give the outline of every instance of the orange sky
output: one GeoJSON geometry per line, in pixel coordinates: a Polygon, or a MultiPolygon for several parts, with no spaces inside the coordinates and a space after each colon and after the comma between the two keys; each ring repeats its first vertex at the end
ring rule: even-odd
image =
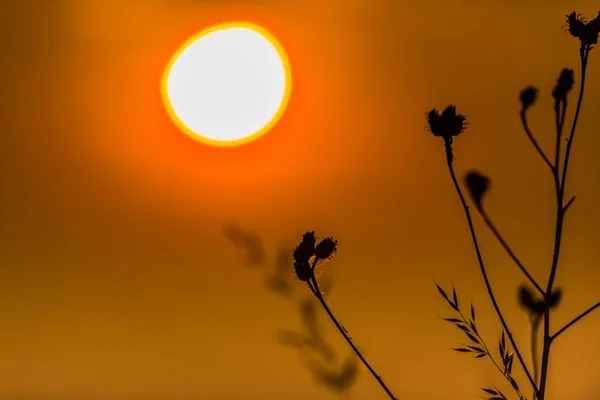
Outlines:
{"type": "MultiPolygon", "coordinates": [[[[480,318],[480,328],[494,346],[499,329],[484,291],[463,215],[446,169],[442,144],[425,131],[424,112],[454,102],[471,123],[455,145],[457,172],[476,167],[492,177],[492,190],[487,199],[489,212],[539,281],[546,280],[552,239],[552,181],[518,125],[518,91],[530,83],[540,87],[541,98],[531,111],[531,124],[543,146],[550,146],[553,135],[550,92],[562,67],[578,68],[578,42],[561,31],[563,15],[574,10],[593,17],[598,10],[595,1],[523,1],[277,0],[86,0],[29,1],[3,0],[0,14],[2,61],[1,227],[0,232],[0,398],[88,398],[94,394],[114,399],[143,394],[172,399],[328,399],[337,397],[313,381],[293,350],[276,343],[276,331],[300,326],[294,302],[309,292],[296,281],[295,300],[286,302],[264,288],[265,269],[243,267],[243,256],[222,234],[223,225],[233,221],[261,235],[272,265],[278,246],[292,246],[306,229],[338,238],[341,250],[326,271],[336,285],[328,299],[346,328],[399,399],[474,399],[480,387],[505,384],[490,363],[450,351],[463,335],[438,317],[452,315],[433,287],[433,278],[447,288],[453,282],[466,302],[473,296],[480,318]],[[254,143],[236,148],[210,148],[180,133],[168,119],[160,100],[160,77],[170,56],[188,37],[214,23],[241,19],[265,25],[285,47],[293,69],[294,87],[287,112],[273,131],[254,143]]],[[[578,196],[569,214],[557,285],[565,287],[565,296],[555,318],[557,328],[598,300],[600,250],[597,241],[600,165],[597,157],[600,96],[600,50],[592,50],[587,89],[571,166],[569,190],[578,196]]],[[[598,373],[600,315],[596,312],[568,331],[553,347],[549,399],[597,400],[600,396],[598,373]]],[[[527,317],[515,305],[515,289],[522,280],[517,270],[476,216],[490,273],[516,338],[528,349],[527,317]]],[[[363,371],[351,393],[354,400],[386,398],[372,377],[363,371]]],[[[324,319],[329,338],[344,356],[348,351],[332,324],[324,319]]]]}

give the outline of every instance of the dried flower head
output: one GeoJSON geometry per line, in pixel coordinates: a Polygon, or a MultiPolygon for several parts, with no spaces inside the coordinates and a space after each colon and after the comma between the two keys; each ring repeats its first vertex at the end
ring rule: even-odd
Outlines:
{"type": "Polygon", "coordinates": [[[294,270],[296,275],[301,281],[308,282],[311,278],[313,274],[312,268],[311,268],[309,263],[308,262],[303,262],[295,261],[294,264],[294,270]]]}
{"type": "Polygon", "coordinates": [[[466,126],[466,118],[464,115],[456,113],[456,108],[454,105],[450,105],[445,108],[441,114],[437,109],[433,109],[427,114],[428,130],[435,136],[441,137],[446,141],[450,143],[452,142],[452,137],[457,136],[465,130],[466,126]]]}
{"type": "Polygon", "coordinates": [[[581,41],[582,45],[587,46],[591,49],[592,45],[597,44],[600,33],[600,11],[596,18],[588,22],[583,16],[584,15],[573,12],[566,16],[567,28],[568,33],[581,41]]]}
{"type": "Polygon", "coordinates": [[[329,258],[334,254],[337,249],[337,241],[330,237],[327,237],[318,244],[315,249],[315,257],[318,259],[325,259],[329,258]]]}
{"type": "Polygon", "coordinates": [[[523,106],[523,108],[527,108],[533,104],[535,103],[537,97],[538,91],[538,89],[532,86],[529,86],[520,92],[520,100],[523,106]]]}
{"type": "Polygon", "coordinates": [[[564,68],[561,72],[558,79],[557,78],[557,83],[552,93],[553,96],[556,101],[562,101],[566,100],[567,95],[569,91],[573,88],[574,82],[574,71],[571,69],[564,68]]]}
{"type": "Polygon", "coordinates": [[[477,207],[481,209],[481,203],[486,192],[488,191],[490,182],[489,178],[476,171],[473,170],[466,173],[465,178],[465,182],[468,188],[470,194],[477,207]]]}
{"type": "Polygon", "coordinates": [[[315,245],[316,240],[315,238],[314,231],[304,233],[302,240],[298,246],[294,250],[293,254],[293,258],[296,262],[303,263],[308,263],[310,258],[314,255],[315,245]]]}

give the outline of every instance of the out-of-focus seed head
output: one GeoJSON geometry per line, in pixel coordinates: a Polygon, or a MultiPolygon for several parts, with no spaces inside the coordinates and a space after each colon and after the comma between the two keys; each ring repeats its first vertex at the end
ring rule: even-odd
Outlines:
{"type": "Polygon", "coordinates": [[[490,183],[490,179],[478,172],[473,170],[466,173],[465,178],[465,182],[468,188],[470,194],[474,202],[478,208],[481,208],[481,204],[484,196],[487,192],[489,188],[490,183]]]}
{"type": "Polygon", "coordinates": [[[523,108],[527,108],[533,104],[534,104],[537,98],[538,90],[538,89],[532,86],[529,86],[520,92],[520,100],[522,104],[523,108]]]}
{"type": "Polygon", "coordinates": [[[327,237],[318,244],[315,249],[315,257],[318,259],[326,259],[332,257],[337,249],[337,241],[330,237],[327,237]]]}
{"type": "Polygon", "coordinates": [[[574,82],[574,72],[572,69],[564,68],[561,72],[558,79],[557,78],[557,83],[552,93],[553,96],[556,101],[562,101],[566,100],[567,95],[569,91],[573,88],[574,82]]]}
{"type": "Polygon", "coordinates": [[[456,108],[454,105],[450,105],[445,108],[441,114],[437,109],[433,109],[427,113],[428,130],[435,136],[441,137],[446,141],[451,142],[453,137],[461,134],[465,130],[467,125],[465,116],[461,114],[456,114],[456,108]]]}
{"type": "Polygon", "coordinates": [[[558,288],[553,291],[549,297],[549,305],[550,309],[553,309],[557,307],[561,300],[562,296],[562,289],[558,288]]]}

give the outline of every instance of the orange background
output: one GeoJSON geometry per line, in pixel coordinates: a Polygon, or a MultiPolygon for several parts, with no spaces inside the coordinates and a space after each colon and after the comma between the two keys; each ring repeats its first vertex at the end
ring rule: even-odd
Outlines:
{"type": "MultiPolygon", "coordinates": [[[[458,173],[475,166],[493,178],[487,209],[538,281],[546,281],[553,233],[551,180],[518,124],[518,92],[529,83],[539,87],[541,97],[531,112],[531,125],[544,148],[551,148],[553,121],[550,92],[562,67],[578,68],[578,42],[560,30],[565,14],[574,10],[594,17],[597,3],[591,0],[553,1],[246,0],[201,1],[183,0],[5,0],[1,1],[2,97],[0,276],[0,398],[86,398],[251,399],[328,399],[336,396],[314,383],[293,350],[276,342],[276,330],[299,326],[295,303],[282,301],[264,288],[265,271],[243,268],[242,254],[222,235],[222,226],[232,221],[260,234],[272,262],[278,246],[292,246],[306,229],[338,238],[341,251],[326,268],[336,285],[328,298],[344,325],[392,390],[402,399],[465,399],[480,395],[478,388],[494,383],[504,389],[505,384],[490,362],[450,351],[464,336],[439,318],[452,315],[435,290],[433,279],[447,288],[454,282],[464,303],[473,297],[483,333],[494,347],[499,330],[483,287],[460,205],[446,170],[442,144],[425,131],[425,111],[454,103],[471,123],[454,147],[458,173]],[[211,24],[241,19],[263,25],[279,39],[291,60],[294,87],[288,109],[278,125],[258,141],[236,148],[211,148],[188,139],[168,119],[160,99],[160,77],[170,56],[187,38],[211,24]]],[[[600,165],[599,158],[600,50],[593,50],[568,189],[578,197],[569,214],[557,285],[565,288],[564,299],[552,323],[556,329],[598,300],[600,250],[597,241],[600,165]]],[[[600,315],[596,312],[565,333],[553,347],[549,399],[599,399],[600,315]]],[[[515,304],[515,289],[523,278],[475,215],[490,274],[517,340],[528,350],[528,321],[515,304]]],[[[363,370],[352,392],[352,399],[386,398],[372,377],[363,370]]],[[[323,318],[329,337],[344,355],[348,351],[331,323],[323,318]]],[[[295,281],[297,299],[308,290],[295,281]]]]}

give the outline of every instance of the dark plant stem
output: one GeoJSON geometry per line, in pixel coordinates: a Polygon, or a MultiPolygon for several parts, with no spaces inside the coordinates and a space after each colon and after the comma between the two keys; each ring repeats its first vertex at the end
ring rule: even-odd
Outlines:
{"type": "MultiPolygon", "coordinates": [[[[347,331],[338,321],[331,311],[322,295],[317,281],[313,273],[311,279],[308,284],[312,292],[317,298],[339,331],[350,346],[357,355],[361,361],[375,378],[388,395],[391,400],[398,400],[393,394],[380,377],[370,365],[354,344],[347,331]]],[[[311,267],[314,271],[315,266],[318,261],[316,258],[311,267]]]]}
{"type": "Polygon", "coordinates": [[[497,239],[511,258],[517,265],[523,273],[542,296],[546,295],[544,291],[527,270],[512,250],[498,230],[489,217],[483,206],[478,209],[482,217],[489,228],[493,233],[497,239]]]}
{"type": "MultiPolygon", "coordinates": [[[[541,321],[541,316],[536,315],[532,321],[531,345],[532,356],[533,370],[534,379],[537,384],[537,381],[539,374],[537,347],[539,325],[541,321]]],[[[535,392],[534,395],[535,397],[535,392]]]]}
{"type": "Polygon", "coordinates": [[[452,142],[446,141],[445,144],[447,164],[453,183],[458,194],[464,210],[468,224],[472,240],[480,268],[489,296],[492,302],[493,306],[522,367],[535,392],[537,393],[537,386],[526,364],[510,331],[502,313],[498,305],[486,272],[473,224],[469,209],[455,174],[453,166],[453,157],[451,143],[452,142]]]}
{"type": "Polygon", "coordinates": [[[552,341],[554,340],[562,333],[577,322],[588,314],[595,310],[595,309],[600,307],[600,302],[599,302],[589,308],[571,321],[553,335],[551,336],[550,340],[552,341]]]}
{"type": "Polygon", "coordinates": [[[521,121],[524,129],[530,141],[544,161],[551,170],[554,170],[554,167],[537,142],[532,133],[527,122],[526,115],[527,108],[523,107],[520,113],[521,121]]]}
{"type": "MultiPolygon", "coordinates": [[[[546,305],[548,305],[556,274],[561,245],[565,208],[563,204],[568,167],[570,158],[573,140],[584,94],[587,61],[589,53],[589,46],[582,44],[580,49],[581,71],[581,80],[579,88],[579,94],[573,122],[567,143],[562,174],[560,178],[560,184],[557,189],[557,201],[556,224],[553,255],[551,269],[545,297],[546,305]]],[[[547,306],[544,315],[544,339],[541,366],[541,373],[537,400],[544,400],[546,387],[549,360],[552,341],[552,337],[550,333],[550,310],[547,306]]],[[[554,172],[556,181],[559,182],[558,169],[554,172]]]]}

